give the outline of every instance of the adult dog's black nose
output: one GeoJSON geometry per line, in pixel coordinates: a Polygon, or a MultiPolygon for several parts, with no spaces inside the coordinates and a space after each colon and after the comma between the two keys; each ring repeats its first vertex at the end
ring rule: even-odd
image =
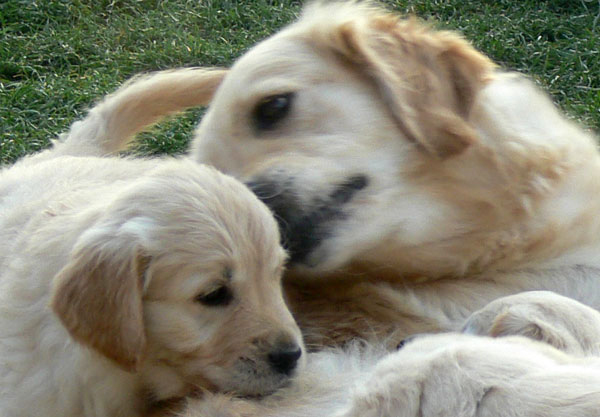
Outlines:
{"type": "Polygon", "coordinates": [[[268,361],[274,371],[287,375],[290,375],[297,365],[298,361],[302,354],[302,350],[296,346],[292,348],[288,347],[284,349],[278,349],[268,354],[268,361]]]}
{"type": "Polygon", "coordinates": [[[310,255],[331,235],[335,228],[335,222],[342,220],[346,217],[344,206],[349,203],[356,194],[369,185],[369,178],[362,174],[355,174],[336,185],[327,193],[309,196],[304,199],[300,197],[293,178],[279,178],[257,177],[245,183],[273,212],[279,224],[282,243],[290,255],[289,264],[302,264],[316,266],[310,262],[310,255]]]}

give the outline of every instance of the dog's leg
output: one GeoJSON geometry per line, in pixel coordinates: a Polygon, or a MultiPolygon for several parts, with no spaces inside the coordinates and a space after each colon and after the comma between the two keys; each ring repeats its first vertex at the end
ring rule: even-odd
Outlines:
{"type": "Polygon", "coordinates": [[[548,346],[522,338],[494,339],[455,334],[419,337],[403,349],[383,359],[368,379],[359,385],[349,408],[337,417],[426,417],[441,416],[466,417],[541,416],[551,417],[574,416],[597,416],[600,397],[600,375],[598,371],[600,364],[596,358],[589,358],[590,362],[585,364],[548,346]]]}
{"type": "MultiPolygon", "coordinates": [[[[471,279],[441,279],[432,281],[378,282],[344,280],[340,278],[318,283],[301,282],[292,276],[285,283],[285,292],[292,312],[303,332],[307,346],[339,345],[355,337],[390,341],[390,346],[413,334],[447,331],[460,331],[471,314],[497,299],[527,291],[552,290],[562,289],[561,295],[575,300],[574,304],[582,303],[597,309],[600,303],[597,287],[597,279],[594,274],[562,268],[556,268],[537,272],[523,271],[471,279]]],[[[600,322],[600,318],[592,320],[585,319],[584,322],[600,322]]],[[[570,318],[567,312],[563,318],[570,318]]],[[[594,314],[600,314],[590,310],[594,314]]]]}
{"type": "Polygon", "coordinates": [[[470,316],[462,330],[469,334],[487,335],[495,337],[513,335],[521,335],[550,344],[556,348],[575,355],[600,355],[600,312],[569,298],[547,291],[531,291],[501,298],[490,303],[470,316]]]}
{"type": "Polygon", "coordinates": [[[90,110],[86,118],[73,124],[69,132],[65,134],[55,144],[53,155],[102,156],[115,153],[123,149],[134,135],[168,115],[196,106],[207,105],[224,77],[227,71],[219,69],[186,68],[181,69],[162,71],[139,76],[133,78],[90,110]]]}

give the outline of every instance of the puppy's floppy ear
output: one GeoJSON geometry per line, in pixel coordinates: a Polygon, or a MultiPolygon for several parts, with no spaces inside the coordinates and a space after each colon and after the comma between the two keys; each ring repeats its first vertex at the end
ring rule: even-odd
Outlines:
{"type": "Polygon", "coordinates": [[[371,11],[365,18],[341,23],[332,34],[334,48],[352,67],[365,72],[368,77],[373,79],[402,131],[408,138],[432,156],[443,159],[460,153],[477,139],[477,134],[467,121],[468,114],[477,93],[495,66],[488,58],[478,52],[459,36],[449,32],[431,30],[414,19],[400,20],[394,16],[371,11]]]}
{"type": "Polygon", "coordinates": [[[144,283],[144,273],[149,261],[134,239],[117,236],[104,229],[92,230],[81,237],[72,254],[69,263],[55,276],[51,303],[52,309],[75,340],[96,350],[105,356],[113,360],[122,368],[131,372],[135,372],[145,351],[146,341],[142,304],[142,294],[144,283]]]}

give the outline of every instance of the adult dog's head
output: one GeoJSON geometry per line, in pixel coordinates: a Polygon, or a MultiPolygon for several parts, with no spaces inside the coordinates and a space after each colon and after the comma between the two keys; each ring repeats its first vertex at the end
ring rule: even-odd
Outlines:
{"type": "Polygon", "coordinates": [[[432,29],[412,19],[405,20],[362,3],[331,3],[308,6],[300,20],[252,49],[233,66],[217,92],[209,110],[198,129],[192,152],[193,157],[244,180],[276,214],[294,266],[322,272],[352,263],[381,270],[388,267],[397,272],[436,275],[461,273],[488,263],[491,252],[496,258],[511,257],[504,249],[534,244],[521,242],[505,227],[530,208],[537,192],[558,176],[555,162],[565,155],[562,150],[541,149],[546,138],[560,136],[566,128],[551,104],[526,81],[495,73],[495,65],[456,34],[432,29]]]}
{"type": "Polygon", "coordinates": [[[55,279],[52,307],[73,338],[113,361],[123,369],[141,375],[141,386],[159,399],[182,394],[195,387],[229,391],[249,395],[266,394],[285,384],[303,362],[301,334],[283,299],[280,280],[286,255],[280,245],[277,225],[268,209],[245,187],[234,179],[190,161],[163,161],[159,167],[123,189],[117,189],[113,200],[81,235],[70,256],[70,260],[55,279]]]}

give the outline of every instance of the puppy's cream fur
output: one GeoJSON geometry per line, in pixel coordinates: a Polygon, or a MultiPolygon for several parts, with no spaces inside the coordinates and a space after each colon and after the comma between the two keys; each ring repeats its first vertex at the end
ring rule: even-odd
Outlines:
{"type": "MultiPolygon", "coordinates": [[[[5,417],[38,416],[132,417],[142,415],[153,403],[203,389],[255,395],[269,393],[287,383],[293,372],[280,373],[269,364],[269,353],[302,346],[300,332],[283,300],[280,281],[286,255],[279,243],[278,227],[267,208],[241,183],[212,169],[188,160],[142,160],[94,157],[119,150],[120,142],[139,128],[140,124],[113,125],[110,117],[131,117],[143,124],[155,117],[146,104],[140,109],[140,97],[151,101],[156,90],[140,88],[149,82],[152,89],[160,84],[160,77],[139,81],[132,96],[118,94],[107,99],[51,149],[0,170],[0,414],[5,417]],[[213,304],[202,301],[220,288],[229,292],[228,302],[213,304]]],[[[211,95],[210,87],[181,98],[188,89],[172,89],[176,103],[188,106],[211,95]]],[[[160,105],[153,100],[157,114],[164,114],[160,105]]],[[[207,73],[206,83],[216,73],[207,73]]]]}
{"type": "Polygon", "coordinates": [[[591,417],[597,414],[597,406],[600,400],[600,358],[576,359],[545,345],[520,337],[496,339],[456,334],[444,334],[419,338],[398,352],[387,357],[378,363],[371,376],[359,386],[348,409],[336,416],[349,417],[430,417],[444,415],[463,417],[472,416],[498,417],[510,415],[515,416],[582,416],[591,417]]]}

